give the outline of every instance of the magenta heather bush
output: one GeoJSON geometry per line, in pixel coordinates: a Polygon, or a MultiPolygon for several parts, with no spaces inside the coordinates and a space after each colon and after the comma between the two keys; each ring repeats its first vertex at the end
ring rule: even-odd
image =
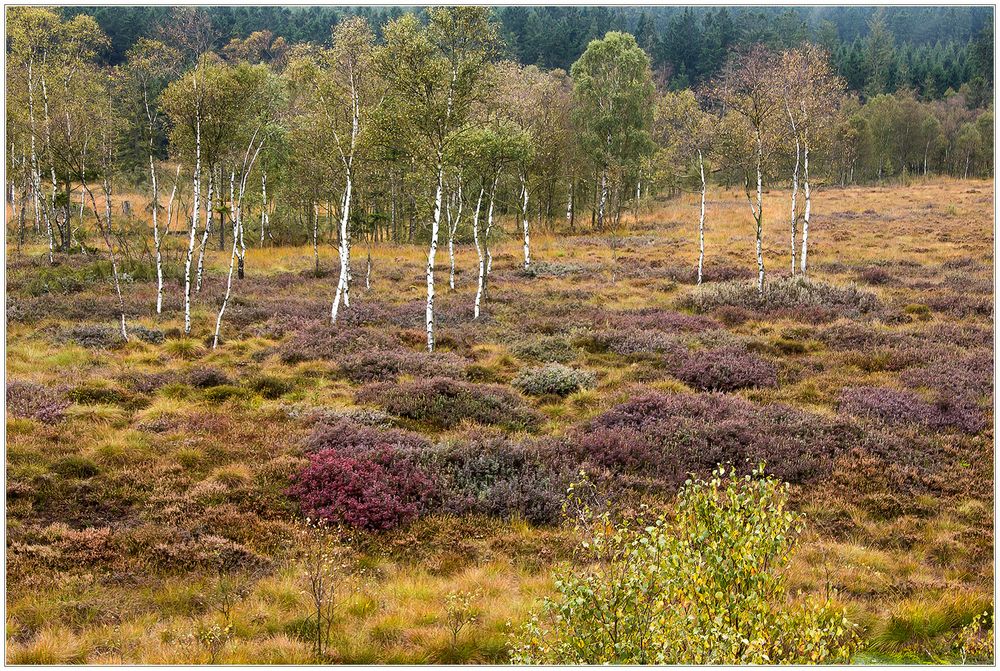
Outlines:
{"type": "Polygon", "coordinates": [[[508,388],[498,385],[477,384],[440,378],[433,378],[398,385],[389,383],[371,385],[360,390],[356,396],[359,403],[378,403],[389,413],[438,428],[451,428],[466,419],[480,424],[497,426],[514,431],[521,430],[534,431],[541,423],[541,415],[526,405],[522,399],[508,388]]]}
{"type": "Polygon", "coordinates": [[[902,373],[899,379],[910,388],[926,388],[944,395],[967,396],[975,398],[987,396],[993,392],[993,353],[987,350],[978,350],[967,356],[949,359],[928,357],[923,360],[928,364],[918,368],[912,368],[902,373]]]}
{"type": "Polygon", "coordinates": [[[431,498],[435,490],[434,484],[430,477],[408,459],[402,459],[392,449],[380,449],[356,457],[337,450],[325,450],[311,454],[309,465],[295,477],[287,493],[298,500],[304,515],[357,528],[386,531],[414,519],[431,498]]]}
{"type": "Polygon", "coordinates": [[[703,391],[734,391],[739,389],[755,387],[777,387],[777,371],[774,365],[758,356],[737,347],[724,347],[718,349],[690,352],[672,374],[693,388],[703,391]]]}
{"type": "Polygon", "coordinates": [[[6,388],[6,409],[11,416],[32,419],[48,424],[53,424],[62,419],[65,409],[71,404],[61,394],[44,386],[34,383],[14,380],[7,383],[6,388]]]}
{"type": "Polygon", "coordinates": [[[315,425],[304,445],[311,463],[293,478],[288,494],[299,502],[304,515],[363,529],[386,530],[406,523],[431,504],[436,490],[433,478],[417,464],[417,455],[430,447],[429,443],[419,435],[399,430],[384,430],[360,425],[345,419],[332,419],[315,425]]]}

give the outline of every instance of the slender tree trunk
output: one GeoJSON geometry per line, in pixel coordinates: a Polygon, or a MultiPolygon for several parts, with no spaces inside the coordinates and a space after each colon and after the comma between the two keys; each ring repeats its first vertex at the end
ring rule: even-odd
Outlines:
{"type": "MultiPolygon", "coordinates": [[[[205,211],[205,226],[199,248],[197,264],[195,293],[200,293],[203,280],[204,261],[207,244],[210,235],[214,208],[212,207],[215,190],[215,170],[210,168],[205,211]]],[[[221,220],[220,228],[224,227],[221,220]]]]}
{"type": "Polygon", "coordinates": [[[268,212],[267,189],[267,179],[266,170],[261,170],[262,194],[261,222],[260,237],[260,246],[263,247],[265,240],[265,232],[268,228],[268,212]]]}
{"type": "Polygon", "coordinates": [[[339,247],[340,271],[337,288],[331,311],[331,323],[336,323],[342,299],[345,307],[349,309],[350,299],[349,295],[350,263],[349,230],[349,219],[351,207],[353,184],[351,170],[347,170],[347,176],[344,194],[342,202],[343,206],[341,212],[339,233],[340,241],[339,247]]]}
{"type": "Polygon", "coordinates": [[[809,156],[808,127],[803,132],[803,156],[804,160],[803,169],[803,182],[805,201],[803,220],[802,237],[800,260],[800,270],[803,275],[807,274],[808,240],[809,228],[811,213],[811,190],[809,166],[809,156]]]}
{"type": "Polygon", "coordinates": [[[568,194],[566,216],[567,224],[571,231],[573,228],[573,198],[575,186],[575,182],[571,181],[568,194]]]}
{"type": "Polygon", "coordinates": [[[790,247],[791,251],[791,273],[794,277],[796,271],[797,237],[797,225],[798,221],[797,202],[798,189],[799,185],[800,149],[800,141],[796,134],[795,141],[795,162],[793,172],[791,200],[791,243],[790,247]]]}
{"type": "Polygon", "coordinates": [[[448,238],[449,258],[450,265],[449,276],[449,288],[454,291],[455,265],[454,240],[460,221],[464,204],[463,191],[463,185],[461,175],[458,178],[457,201],[457,211],[453,220],[450,205],[450,200],[447,205],[447,217],[449,234],[448,238]]]}
{"type": "Polygon", "coordinates": [[[443,149],[437,148],[437,181],[430,244],[426,269],[427,302],[425,316],[426,320],[427,342],[428,351],[433,351],[435,342],[434,337],[434,300],[435,296],[434,277],[435,260],[437,249],[442,206],[444,165],[443,164],[443,149]]]}
{"type": "Polygon", "coordinates": [[[479,221],[481,206],[485,188],[481,187],[477,200],[476,207],[474,211],[472,223],[474,244],[477,252],[478,262],[478,279],[477,290],[474,303],[474,319],[478,319],[480,311],[482,294],[484,287],[485,265],[485,258],[479,235],[479,221]]]}
{"type": "Polygon", "coordinates": [[[606,167],[602,170],[601,175],[599,197],[599,204],[597,212],[597,229],[603,232],[604,224],[605,209],[607,198],[607,169],[606,167]]]}
{"type": "Polygon", "coordinates": [[[163,235],[159,234],[156,229],[156,223],[154,219],[154,240],[157,271],[157,314],[162,314],[163,282],[162,259],[161,249],[163,236],[169,229],[171,215],[180,175],[180,166],[178,165],[174,183],[168,203],[165,228],[163,235]]]}
{"type": "Polygon", "coordinates": [[[43,213],[41,202],[42,197],[40,169],[36,146],[36,130],[34,108],[34,91],[33,58],[29,58],[28,65],[28,92],[30,136],[30,148],[32,171],[32,187],[36,233],[39,227],[39,223],[44,215],[49,245],[49,264],[54,266],[54,242],[51,224],[47,211],[43,213]]]}
{"type": "MultiPolygon", "coordinates": [[[[238,229],[240,217],[238,212],[233,215],[233,242],[225,292],[223,300],[217,318],[213,341],[212,349],[217,349],[223,316],[231,294],[232,280],[235,261],[237,255],[238,229]]],[[[235,202],[234,186],[235,178],[235,173],[231,171],[230,182],[230,198],[231,202],[235,202]]],[[[219,226],[223,226],[222,221],[219,226]]]]}
{"type": "Polygon", "coordinates": [[[527,270],[530,265],[530,242],[529,231],[528,202],[529,198],[526,175],[523,171],[520,175],[522,203],[521,204],[522,213],[523,235],[524,268],[527,270]]]}
{"type": "Polygon", "coordinates": [[[697,280],[699,286],[703,280],[703,273],[705,252],[704,233],[705,214],[706,184],[702,150],[698,149],[700,175],[701,179],[701,201],[699,225],[699,254],[697,280]]]}
{"type": "Polygon", "coordinates": [[[318,202],[314,200],[312,203],[313,225],[313,232],[312,236],[314,256],[314,275],[318,278],[320,275],[320,268],[318,248],[318,235],[319,229],[318,222],[319,218],[318,209],[318,202]]]}
{"type": "Polygon", "coordinates": [[[185,270],[184,319],[185,324],[184,331],[185,335],[190,335],[191,327],[191,268],[199,219],[201,162],[200,109],[196,116],[196,129],[195,138],[196,152],[195,167],[193,177],[193,193],[192,216],[189,234],[189,241],[186,255],[185,270]]]}
{"type": "Polygon", "coordinates": [[[371,250],[371,246],[370,241],[367,250],[366,266],[366,270],[365,285],[366,291],[370,291],[370,285],[372,266],[371,250]]]}
{"type": "Polygon", "coordinates": [[[158,223],[158,212],[159,208],[158,193],[158,188],[154,158],[152,151],[149,155],[149,162],[151,179],[152,201],[151,213],[154,242],[154,249],[157,278],[157,301],[156,308],[157,314],[161,314],[162,304],[162,275],[160,233],[158,223]]]}

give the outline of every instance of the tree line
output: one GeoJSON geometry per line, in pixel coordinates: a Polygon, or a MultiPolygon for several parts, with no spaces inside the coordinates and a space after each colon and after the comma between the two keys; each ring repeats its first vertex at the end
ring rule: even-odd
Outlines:
{"type": "Polygon", "coordinates": [[[778,50],[764,42],[727,50],[718,73],[692,88],[672,89],[657,78],[653,60],[634,34],[613,30],[590,42],[568,71],[510,61],[504,25],[488,7],[440,7],[400,14],[378,29],[361,14],[332,23],[329,41],[293,44],[265,29],[220,45],[210,14],[197,8],[172,8],[151,37],[136,39],[120,64],[108,65],[100,55],[110,44],[93,15],[19,6],[8,13],[8,192],[19,246],[32,231],[47,242],[50,263],[57,253],[88,253],[88,223],[92,221],[111,262],[124,339],[129,338],[117,258],[128,251],[123,219],[152,242],[148,261],[156,266],[158,315],[163,311],[165,239],[181,235],[184,332],[191,333],[191,306],[202,290],[206,249],[215,244],[230,254],[228,273],[215,324],[213,345],[217,345],[234,283],[247,273],[246,245],[311,244],[318,275],[321,245],[336,243],[340,270],[330,302],[331,324],[351,307],[356,243],[366,246],[365,286],[371,281],[371,246],[384,242],[424,244],[427,248],[425,313],[428,350],[434,348],[439,250],[447,248],[450,290],[454,288],[455,244],[471,243],[476,251],[474,314],[477,319],[488,300],[494,243],[504,235],[519,238],[526,272],[533,266],[531,231],[589,229],[615,240],[624,216],[649,199],[684,191],[700,192],[698,282],[703,280],[707,190],[714,184],[742,187],[755,223],[758,292],[765,291],[764,224],[788,227],[791,273],[808,273],[808,239],[814,189],[821,184],[883,180],[905,174],[979,176],[992,174],[992,110],[970,109],[968,88],[929,102],[912,90],[861,96],[850,92],[827,48],[808,42],[778,50]],[[112,195],[138,190],[150,196],[149,218],[115,214],[112,195]],[[784,214],[764,214],[763,191],[769,185],[791,187],[791,201],[784,214]]]}
{"type": "MultiPolygon", "coordinates": [[[[610,31],[631,32],[650,57],[655,76],[663,85],[678,89],[696,86],[718,75],[729,51],[761,42],[776,51],[814,42],[829,51],[836,71],[844,79],[849,90],[873,95],[911,88],[927,101],[968,84],[975,107],[986,105],[992,94],[992,7],[715,7],[609,7],[510,6],[494,8],[504,42],[503,58],[548,69],[569,69],[591,42],[610,31]]],[[[329,42],[330,26],[356,15],[366,19],[380,41],[383,27],[406,12],[421,13],[420,7],[334,7],[222,6],[203,8],[212,28],[214,50],[265,29],[286,44],[329,42]]],[[[170,7],[80,7],[64,9],[68,18],[80,13],[92,15],[111,40],[100,56],[109,65],[121,64],[137,39],[155,37],[162,23],[170,18],[170,7]]]]}

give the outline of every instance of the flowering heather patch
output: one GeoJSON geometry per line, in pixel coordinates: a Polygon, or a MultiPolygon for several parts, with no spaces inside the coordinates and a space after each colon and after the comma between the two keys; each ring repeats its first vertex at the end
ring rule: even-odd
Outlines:
{"type": "Polygon", "coordinates": [[[865,268],[858,273],[858,280],[867,284],[877,286],[892,284],[896,284],[896,278],[891,273],[881,266],[870,266],[865,268]]]}
{"type": "Polygon", "coordinates": [[[530,336],[520,340],[513,345],[513,352],[517,357],[548,363],[565,363],[573,359],[576,353],[572,345],[566,337],[560,336],[530,336]]]}
{"type": "Polygon", "coordinates": [[[227,374],[220,369],[213,367],[199,367],[189,371],[187,375],[187,382],[192,386],[198,388],[206,388],[230,384],[231,380],[227,374]]]}
{"type": "Polygon", "coordinates": [[[100,324],[82,324],[70,328],[65,335],[66,340],[90,349],[110,349],[124,344],[118,329],[114,327],[100,324]]]}
{"type": "Polygon", "coordinates": [[[340,371],[350,382],[359,383],[394,381],[402,374],[418,377],[444,377],[458,379],[465,378],[465,367],[468,362],[463,358],[454,354],[445,352],[439,353],[417,352],[410,350],[389,350],[382,352],[372,352],[352,354],[339,362],[340,371]]]}
{"type": "Polygon", "coordinates": [[[695,389],[706,391],[734,391],[739,389],[755,387],[777,387],[777,368],[766,360],[743,349],[735,347],[722,348],[688,353],[673,375],[695,389]]]}
{"type": "Polygon", "coordinates": [[[669,488],[678,486],[691,473],[708,473],[717,464],[767,461],[769,471],[793,483],[810,482],[826,473],[834,456],[856,443],[860,435],[857,428],[842,419],[831,419],[780,405],[757,406],[735,396],[712,394],[651,394],[633,399],[606,412],[577,430],[570,438],[569,449],[583,462],[616,474],[638,475],[655,480],[669,488]]]}
{"type": "Polygon", "coordinates": [[[361,389],[356,395],[359,403],[378,403],[388,412],[397,416],[441,429],[451,428],[466,420],[481,424],[501,427],[513,431],[525,430],[534,431],[540,426],[542,418],[536,411],[526,405],[519,395],[500,385],[477,384],[440,378],[433,378],[402,384],[374,384],[361,389]]]}
{"type": "Polygon", "coordinates": [[[682,306],[701,313],[728,306],[742,307],[751,310],[763,310],[771,313],[783,311],[798,311],[800,320],[805,311],[817,311],[847,316],[856,316],[877,310],[880,304],[875,296],[852,285],[841,287],[800,277],[778,277],[765,282],[763,297],[759,296],[755,282],[729,282],[705,284],[693,290],[682,301],[682,306]]]}
{"type": "Polygon", "coordinates": [[[401,348],[401,343],[398,337],[383,330],[360,328],[336,327],[321,323],[304,331],[294,333],[292,337],[278,346],[278,355],[284,363],[294,363],[311,360],[323,360],[336,361],[351,353],[401,348]]]}
{"type": "Polygon", "coordinates": [[[62,419],[65,410],[71,404],[61,394],[44,386],[29,382],[15,380],[7,383],[6,388],[6,410],[12,416],[33,419],[46,424],[53,424],[62,419]]]}
{"type": "Polygon", "coordinates": [[[964,357],[947,359],[943,358],[933,359],[929,357],[924,359],[929,364],[916,368],[912,368],[902,373],[899,379],[910,388],[925,388],[936,391],[944,395],[971,396],[975,398],[991,395],[993,387],[993,353],[988,350],[978,350],[964,357]]]}
{"type": "Polygon", "coordinates": [[[409,459],[403,458],[390,448],[355,456],[336,450],[324,450],[311,455],[309,465],[295,477],[287,492],[299,502],[303,513],[307,516],[345,524],[352,527],[375,530],[388,530],[412,520],[429,501],[436,487],[429,476],[409,459]]]}
{"type": "Polygon", "coordinates": [[[926,401],[913,392],[881,387],[862,386],[842,390],[838,406],[840,412],[877,420],[890,426],[913,425],[942,430],[954,429],[966,433],[974,434],[983,429],[986,423],[974,400],[960,396],[941,395],[935,403],[926,401]]]}
{"type": "Polygon", "coordinates": [[[593,372],[577,370],[560,364],[548,364],[542,367],[524,370],[513,380],[512,385],[523,393],[532,396],[543,396],[548,395],[567,396],[581,389],[593,386],[597,380],[593,372]]]}
{"type": "Polygon", "coordinates": [[[668,354],[678,356],[686,352],[686,347],[679,335],[651,329],[639,330],[611,329],[603,329],[595,331],[583,330],[575,332],[573,344],[591,352],[609,352],[625,356],[668,354]]]}
{"type": "Polygon", "coordinates": [[[360,425],[345,419],[336,419],[315,425],[305,444],[310,463],[293,478],[287,493],[298,501],[305,515],[364,529],[387,530],[408,522],[429,505],[436,488],[434,480],[416,461],[417,453],[430,447],[427,441],[417,434],[396,430],[384,430],[360,425]]]}
{"type": "Polygon", "coordinates": [[[598,312],[594,317],[595,327],[608,326],[623,330],[644,330],[648,329],[675,332],[698,332],[720,328],[720,324],[711,318],[701,315],[694,315],[668,310],[656,308],[642,308],[644,309],[614,312],[603,310],[598,312]]]}
{"type": "Polygon", "coordinates": [[[501,436],[476,436],[438,447],[427,457],[426,465],[440,475],[442,485],[441,506],[444,511],[453,514],[483,514],[506,519],[518,516],[534,524],[554,524],[559,522],[566,488],[576,472],[571,464],[561,462],[542,448],[508,440],[501,436]]]}
{"type": "Polygon", "coordinates": [[[823,328],[817,335],[817,339],[832,349],[837,350],[868,350],[888,348],[897,348],[915,343],[914,339],[907,334],[857,323],[846,321],[823,328]]]}

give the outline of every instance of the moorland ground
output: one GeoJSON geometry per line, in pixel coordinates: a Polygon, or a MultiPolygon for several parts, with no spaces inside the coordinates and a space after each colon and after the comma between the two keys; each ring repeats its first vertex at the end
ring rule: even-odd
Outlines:
{"type": "Polygon", "coordinates": [[[340,662],[489,662],[506,660],[508,633],[550,589],[553,565],[573,559],[573,534],[558,523],[561,494],[580,466],[589,469],[622,507],[667,501],[688,472],[706,473],[718,461],[767,461],[769,471],[792,483],[793,501],[809,524],[787,574],[792,593],[830,594],[860,626],[863,660],[947,661],[958,629],[991,605],[993,589],[993,184],[986,181],[936,179],[895,186],[824,188],[815,195],[808,284],[788,280],[788,193],[774,189],[766,195],[765,245],[769,288],[765,302],[755,300],[752,219],[741,191],[709,191],[706,285],[694,286],[696,202],[694,195],[648,203],[617,235],[535,229],[532,271],[520,270],[520,240],[498,241],[485,316],[472,320],[476,253],[466,241],[458,248],[456,289],[447,291],[447,255],[439,253],[438,352],[424,353],[423,315],[425,247],[378,244],[372,250],[371,288],[364,289],[364,247],[356,244],[353,305],[336,329],[326,325],[336,280],[336,249],[324,244],[321,277],[314,276],[311,247],[248,249],[246,279],[236,281],[218,349],[209,348],[230,254],[212,250],[205,285],[195,301],[193,337],[181,337],[180,236],[168,240],[169,279],[162,318],[154,315],[155,285],[147,263],[129,266],[125,297],[134,337],[125,345],[116,334],[117,305],[101,255],[62,257],[50,268],[42,245],[7,246],[7,662],[314,662],[302,551],[315,537],[289,484],[326,446],[379,444],[419,452],[416,458],[367,470],[368,482],[400,473],[448,481],[411,508],[387,510],[383,530],[352,530],[336,548],[337,588],[328,659],[340,662]],[[454,637],[449,629],[447,595],[468,592],[480,616],[454,637]],[[535,369],[554,362],[584,372],[575,385],[554,387],[535,369]]]}

